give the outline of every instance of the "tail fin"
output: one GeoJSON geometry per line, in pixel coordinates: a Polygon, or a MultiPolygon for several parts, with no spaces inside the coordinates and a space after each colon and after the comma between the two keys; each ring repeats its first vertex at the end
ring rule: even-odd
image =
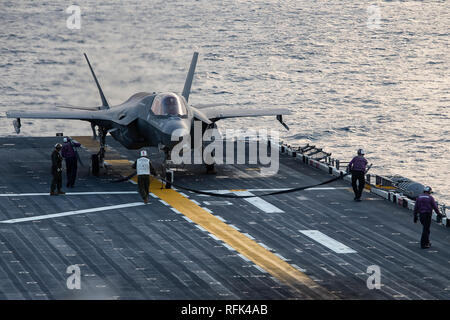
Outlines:
{"type": "Polygon", "coordinates": [[[108,109],[110,108],[108,103],[105,97],[101,87],[94,72],[86,53],[84,53],[85,58],[87,62],[93,77],[97,86],[102,102],[102,108],[100,109],[108,109]]]}
{"type": "Polygon", "coordinates": [[[182,94],[183,97],[188,101],[194,74],[197,62],[198,56],[198,52],[194,52],[190,66],[185,83],[182,94]]]}

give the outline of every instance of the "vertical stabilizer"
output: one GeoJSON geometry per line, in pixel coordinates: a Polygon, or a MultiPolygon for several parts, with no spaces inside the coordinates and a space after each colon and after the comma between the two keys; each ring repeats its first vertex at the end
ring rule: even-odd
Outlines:
{"type": "Polygon", "coordinates": [[[198,52],[194,52],[190,66],[185,83],[182,94],[183,97],[188,101],[192,83],[194,75],[198,57],[198,52]]]}
{"type": "Polygon", "coordinates": [[[102,102],[102,108],[100,109],[108,109],[110,108],[108,103],[105,97],[101,87],[98,81],[93,69],[87,56],[85,52],[84,55],[87,62],[93,77],[97,86],[102,102]]]}

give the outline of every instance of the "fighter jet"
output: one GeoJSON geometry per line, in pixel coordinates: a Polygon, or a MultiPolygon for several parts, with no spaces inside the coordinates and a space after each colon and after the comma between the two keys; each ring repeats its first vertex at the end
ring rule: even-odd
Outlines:
{"type": "Polygon", "coordinates": [[[116,106],[110,106],[105,96],[89,60],[86,54],[84,55],[98,89],[102,103],[102,105],[95,108],[62,106],[67,108],[78,109],[78,111],[8,111],[5,115],[9,118],[16,118],[13,122],[16,132],[20,134],[21,118],[83,120],[91,123],[94,138],[98,138],[95,128],[97,127],[100,145],[98,156],[102,165],[105,154],[105,140],[108,133],[116,140],[128,149],[139,149],[145,147],[158,147],[168,155],[177,142],[172,140],[172,134],[177,130],[193,133],[195,119],[201,121],[203,132],[209,128],[214,127],[218,120],[229,118],[242,117],[274,116],[287,129],[290,128],[283,122],[282,115],[290,114],[289,109],[266,109],[250,110],[246,108],[238,110],[216,106],[205,105],[197,108],[188,104],[191,87],[198,58],[198,52],[194,52],[183,90],[181,94],[171,92],[155,93],[140,92],[133,95],[126,101],[116,106]]]}

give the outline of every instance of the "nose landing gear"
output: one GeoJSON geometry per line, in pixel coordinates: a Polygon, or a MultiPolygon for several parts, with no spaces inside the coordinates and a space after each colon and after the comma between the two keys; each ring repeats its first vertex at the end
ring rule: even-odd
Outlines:
{"type": "MultiPolygon", "coordinates": [[[[100,168],[104,168],[104,161],[106,150],[106,136],[108,131],[102,127],[98,127],[98,132],[100,147],[99,152],[91,156],[91,167],[92,173],[95,177],[99,175],[100,168]]],[[[95,126],[93,126],[93,130],[95,134],[95,126]]],[[[94,139],[96,139],[96,135],[93,135],[94,139]]]]}

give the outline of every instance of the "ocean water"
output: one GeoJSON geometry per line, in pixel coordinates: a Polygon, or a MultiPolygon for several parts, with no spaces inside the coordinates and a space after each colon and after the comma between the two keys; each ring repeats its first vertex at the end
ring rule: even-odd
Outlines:
{"type": "MultiPolygon", "coordinates": [[[[181,91],[193,51],[200,52],[190,103],[229,103],[231,108],[258,108],[287,107],[294,113],[285,119],[291,130],[286,132],[273,118],[227,120],[219,122],[220,128],[279,128],[282,139],[292,145],[316,144],[343,161],[349,161],[359,147],[366,149],[368,160],[374,164],[373,173],[402,175],[433,187],[437,198],[450,205],[450,67],[449,46],[450,4],[446,1],[352,1],[348,0],[306,1],[299,0],[223,1],[192,0],[176,1],[76,1],[81,11],[81,29],[68,29],[66,21],[71,15],[64,10],[73,3],[64,1],[12,1],[0,0],[0,116],[7,110],[54,110],[56,105],[100,106],[100,100],[82,53],[88,54],[110,104],[120,104],[136,91],[181,91]]],[[[21,135],[46,136],[62,131],[69,135],[91,134],[90,125],[81,121],[24,120],[21,135]]],[[[0,135],[15,135],[9,119],[0,118],[0,135]]]]}

